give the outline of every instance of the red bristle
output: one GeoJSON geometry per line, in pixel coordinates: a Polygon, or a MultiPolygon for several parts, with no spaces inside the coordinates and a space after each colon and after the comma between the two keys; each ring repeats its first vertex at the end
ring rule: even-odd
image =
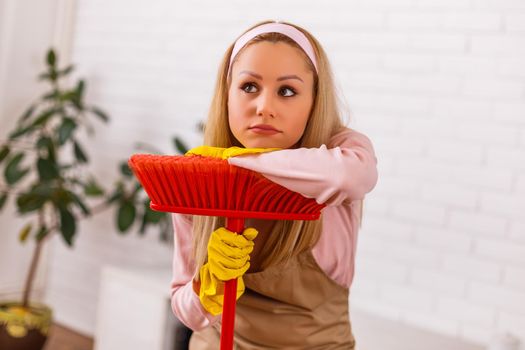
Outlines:
{"type": "Polygon", "coordinates": [[[277,219],[311,220],[317,218],[324,205],[317,204],[314,199],[306,198],[279,185],[272,182],[260,174],[246,169],[230,165],[224,160],[210,157],[196,156],[169,156],[147,155],[133,155],[128,162],[135,175],[145,189],[152,202],[152,207],[156,210],[219,216],[277,219]]]}

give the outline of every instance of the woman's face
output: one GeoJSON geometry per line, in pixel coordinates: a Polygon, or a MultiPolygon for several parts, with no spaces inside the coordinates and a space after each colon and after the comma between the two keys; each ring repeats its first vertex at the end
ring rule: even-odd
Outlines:
{"type": "Polygon", "coordinates": [[[313,102],[313,73],[309,70],[300,50],[282,42],[274,43],[264,41],[249,46],[240,54],[231,71],[232,79],[228,95],[228,113],[230,129],[237,140],[246,148],[295,148],[305,129],[313,102]]]}

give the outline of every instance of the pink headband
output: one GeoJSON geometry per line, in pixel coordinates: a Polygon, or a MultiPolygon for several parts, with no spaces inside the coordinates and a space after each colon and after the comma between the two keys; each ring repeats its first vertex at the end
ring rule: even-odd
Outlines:
{"type": "Polygon", "coordinates": [[[232,63],[238,53],[250,40],[258,35],[265,33],[275,32],[283,34],[294,40],[302,49],[307,55],[313,64],[317,73],[318,69],[313,48],[306,36],[300,31],[293,26],[277,22],[275,23],[269,23],[258,26],[245,33],[240,37],[236,41],[230,57],[230,61],[229,65],[228,76],[230,72],[232,63]]]}

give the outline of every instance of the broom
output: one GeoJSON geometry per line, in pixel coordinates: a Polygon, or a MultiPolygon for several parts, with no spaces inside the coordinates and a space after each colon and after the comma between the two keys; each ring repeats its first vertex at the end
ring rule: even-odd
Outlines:
{"type": "MultiPolygon", "coordinates": [[[[226,228],[233,232],[242,233],[244,229],[244,220],[248,218],[280,220],[317,220],[325,205],[317,203],[314,199],[305,197],[269,180],[257,172],[231,165],[224,159],[199,155],[177,156],[142,154],[134,154],[128,159],[128,164],[148,195],[151,201],[150,206],[155,211],[180,213],[196,215],[219,216],[226,218],[226,228]]],[[[233,340],[237,283],[237,279],[226,281],[223,306],[220,350],[233,349],[233,340]]]]}

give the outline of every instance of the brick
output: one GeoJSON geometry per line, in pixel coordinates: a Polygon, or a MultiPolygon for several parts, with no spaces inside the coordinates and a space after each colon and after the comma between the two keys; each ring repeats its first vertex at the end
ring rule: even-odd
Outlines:
{"type": "Polygon", "coordinates": [[[396,30],[399,29],[406,29],[429,30],[429,29],[436,30],[440,27],[440,24],[442,20],[441,15],[432,13],[414,12],[389,12],[386,17],[386,27],[396,30]]]}
{"type": "Polygon", "coordinates": [[[380,292],[381,296],[381,300],[388,302],[391,306],[396,306],[404,311],[409,310],[416,310],[428,312],[432,311],[433,297],[428,293],[414,290],[414,289],[407,286],[402,286],[387,284],[383,284],[380,292]]]}
{"type": "Polygon", "coordinates": [[[379,181],[375,189],[385,194],[395,196],[399,196],[409,198],[415,198],[419,192],[421,185],[413,181],[408,180],[402,177],[392,176],[385,176],[379,181]]]}
{"type": "Polygon", "coordinates": [[[436,184],[423,184],[421,188],[421,198],[429,202],[436,204],[441,204],[448,208],[475,209],[478,197],[478,191],[464,188],[463,186],[449,183],[442,184],[438,183],[436,184]]]}
{"type": "Polygon", "coordinates": [[[398,199],[394,204],[392,210],[392,215],[396,217],[414,222],[425,223],[433,225],[439,225],[444,223],[445,219],[445,210],[442,206],[428,203],[423,203],[419,200],[398,199]]]}
{"type": "Polygon", "coordinates": [[[517,58],[502,58],[498,58],[496,68],[497,73],[506,78],[513,79],[517,77],[525,78],[525,65],[523,65],[523,57],[517,58]]]}
{"type": "Polygon", "coordinates": [[[470,101],[470,100],[463,98],[454,98],[438,96],[433,99],[434,103],[432,111],[432,115],[442,121],[451,122],[455,123],[459,121],[472,122],[478,122],[481,120],[491,120],[494,114],[493,109],[494,109],[493,104],[483,100],[470,101]]]}
{"type": "Polygon", "coordinates": [[[511,222],[510,235],[509,233],[510,238],[517,241],[525,244],[525,222],[521,221],[513,220],[511,222]]]}
{"type": "Polygon", "coordinates": [[[399,308],[391,305],[387,302],[376,298],[370,298],[369,296],[363,295],[356,296],[352,295],[351,302],[350,310],[354,308],[388,319],[393,320],[398,320],[399,318],[400,312],[399,308]]]}
{"type": "Polygon", "coordinates": [[[516,32],[521,33],[525,32],[525,14],[521,13],[514,13],[510,14],[506,14],[505,17],[505,29],[509,32],[516,32]]]}
{"type": "Polygon", "coordinates": [[[361,229],[359,234],[358,249],[358,255],[363,254],[367,256],[381,256],[386,249],[385,244],[382,238],[376,236],[371,233],[367,232],[367,229],[361,229]]]}
{"type": "Polygon", "coordinates": [[[369,258],[363,257],[356,264],[357,269],[355,274],[361,276],[366,279],[380,281],[381,284],[385,282],[388,283],[402,284],[407,280],[408,274],[408,267],[403,264],[390,261],[390,260],[373,257],[369,258]]]}
{"type": "Polygon", "coordinates": [[[505,269],[503,282],[507,285],[517,290],[525,291],[525,268],[521,268],[510,266],[506,266],[505,269]]]}
{"type": "Polygon", "coordinates": [[[443,262],[442,266],[443,270],[463,277],[469,280],[486,281],[484,282],[495,283],[500,280],[502,273],[501,267],[496,263],[471,256],[467,256],[459,254],[451,254],[447,253],[443,258],[443,262]]]}
{"type": "Polygon", "coordinates": [[[474,167],[468,165],[464,166],[455,166],[451,171],[451,180],[455,183],[460,184],[466,188],[473,188],[485,190],[494,190],[507,192],[511,191],[513,174],[512,170],[508,169],[502,169],[482,167],[474,167]]]}
{"type": "Polygon", "coordinates": [[[494,331],[492,327],[488,327],[476,326],[465,323],[460,324],[459,333],[460,337],[475,344],[479,344],[479,346],[483,349],[485,344],[489,344],[493,335],[494,331]]]}
{"type": "Polygon", "coordinates": [[[488,306],[497,308],[501,310],[506,310],[514,313],[525,314],[525,292],[520,292],[511,290],[507,287],[496,285],[490,285],[483,283],[474,282],[469,287],[468,296],[474,301],[483,303],[488,306]]]}
{"type": "Polygon", "coordinates": [[[431,331],[436,332],[450,336],[456,336],[459,326],[458,321],[451,318],[438,315],[433,312],[418,312],[404,311],[401,315],[401,319],[407,323],[413,325],[418,328],[431,331]]]}
{"type": "Polygon", "coordinates": [[[481,74],[484,76],[492,76],[496,71],[495,58],[478,56],[479,57],[468,56],[461,54],[456,55],[439,55],[437,64],[439,71],[446,74],[453,74],[461,76],[479,76],[481,74]]]}
{"type": "Polygon", "coordinates": [[[510,102],[510,101],[503,104],[498,104],[494,105],[493,110],[493,119],[498,122],[502,123],[506,123],[510,125],[525,125],[525,118],[522,117],[525,115],[525,103],[517,102],[510,102]]]}
{"type": "Polygon", "coordinates": [[[461,53],[466,51],[467,37],[459,34],[447,34],[420,33],[411,35],[410,48],[427,52],[452,53],[450,52],[461,53]]]}
{"type": "Polygon", "coordinates": [[[487,165],[496,168],[503,167],[511,169],[525,169],[525,149],[505,147],[490,147],[487,152],[487,165]]]}
{"type": "Polygon", "coordinates": [[[476,55],[496,56],[519,57],[525,55],[525,45],[523,45],[523,38],[519,36],[488,35],[484,36],[480,35],[473,35],[471,38],[470,48],[472,53],[476,55]]]}
{"type": "Polygon", "coordinates": [[[449,225],[450,227],[457,230],[461,230],[466,232],[479,233],[497,237],[497,236],[501,237],[505,236],[506,220],[500,217],[495,217],[477,212],[454,211],[450,213],[449,225]]]}
{"type": "Polygon", "coordinates": [[[386,70],[391,71],[401,72],[420,73],[428,73],[434,71],[436,68],[436,58],[431,55],[414,54],[400,53],[388,53],[383,56],[383,64],[386,70]]]}
{"type": "Polygon", "coordinates": [[[441,296],[445,296],[460,297],[464,295],[466,291],[466,286],[467,282],[462,278],[456,276],[452,276],[442,271],[432,270],[415,267],[411,269],[409,283],[416,288],[421,290],[425,290],[433,294],[437,294],[441,296]]]}
{"type": "Polygon", "coordinates": [[[381,237],[386,240],[393,240],[397,242],[404,241],[408,242],[412,236],[412,225],[394,220],[389,218],[383,218],[371,221],[367,226],[368,231],[378,237],[381,237]]]}
{"type": "Polygon", "coordinates": [[[352,96],[352,103],[353,109],[360,109],[367,112],[386,112],[390,115],[401,115],[405,116],[410,115],[415,115],[419,116],[426,114],[430,106],[430,101],[428,97],[399,95],[391,94],[379,94],[371,92],[363,92],[360,88],[348,87],[347,92],[348,96],[352,96]]]}
{"type": "Polygon", "coordinates": [[[488,213],[493,214],[499,215],[503,217],[509,218],[514,217],[518,217],[522,216],[525,210],[525,198],[519,194],[511,195],[491,193],[483,193],[481,196],[481,210],[488,213]]]}
{"type": "Polygon", "coordinates": [[[440,264],[441,254],[430,249],[423,249],[404,243],[398,243],[393,242],[385,244],[385,248],[382,253],[382,256],[396,262],[404,263],[410,265],[433,269],[437,268],[440,264]]]}
{"type": "Polygon", "coordinates": [[[518,244],[502,240],[477,238],[474,250],[476,254],[482,257],[488,257],[501,262],[507,262],[525,264],[525,244],[518,244]]]}
{"type": "Polygon", "coordinates": [[[385,155],[390,154],[398,156],[415,156],[423,154],[424,146],[423,140],[412,138],[401,138],[398,136],[393,135],[391,136],[385,136],[375,142],[375,145],[378,153],[385,155]]]}
{"type": "Polygon", "coordinates": [[[518,0],[477,0],[471,3],[474,9],[481,9],[485,10],[486,9],[503,11],[501,10],[520,10],[525,9],[525,3],[522,2],[524,1],[518,0]]]}
{"type": "Polygon", "coordinates": [[[521,82],[499,80],[497,79],[487,79],[467,78],[464,83],[462,93],[463,94],[468,97],[488,97],[508,100],[517,99],[523,96],[524,88],[524,84],[521,82]]]}
{"type": "Polygon", "coordinates": [[[464,10],[470,8],[470,1],[466,0],[418,0],[416,4],[417,8],[438,10],[445,9],[460,9],[464,10]]]}
{"type": "Polygon", "coordinates": [[[413,158],[403,157],[398,160],[396,170],[396,175],[414,181],[425,181],[444,182],[448,182],[452,179],[453,169],[449,164],[445,164],[433,160],[422,158],[413,158]]]}
{"type": "Polygon", "coordinates": [[[368,194],[366,198],[363,203],[364,203],[363,210],[364,210],[363,217],[363,222],[362,224],[364,228],[368,223],[367,214],[368,213],[376,215],[386,215],[388,211],[389,201],[388,199],[379,197],[371,194],[368,194]]]}
{"type": "Polygon", "coordinates": [[[427,150],[428,148],[428,157],[451,164],[466,164],[479,165],[482,163],[484,150],[483,146],[479,144],[474,144],[469,142],[441,139],[428,141],[427,150]]]}
{"type": "Polygon", "coordinates": [[[496,31],[500,29],[502,21],[500,14],[475,12],[471,11],[472,12],[458,13],[448,13],[443,19],[442,23],[444,29],[451,29],[464,32],[479,31],[496,31]]]}
{"type": "Polygon", "coordinates": [[[510,333],[515,337],[522,340],[525,339],[525,313],[509,312],[502,312],[499,317],[500,322],[497,327],[510,333]]]}
{"type": "Polygon", "coordinates": [[[496,321],[496,313],[494,308],[481,304],[477,304],[461,298],[441,297],[440,295],[437,305],[437,313],[451,318],[457,320],[461,323],[466,323],[486,327],[492,327],[496,321]]]}
{"type": "Polygon", "coordinates": [[[414,236],[414,240],[416,247],[418,246],[435,251],[460,254],[461,253],[466,254],[471,250],[472,242],[472,238],[459,232],[455,232],[449,229],[439,228],[417,227],[414,236]]]}

